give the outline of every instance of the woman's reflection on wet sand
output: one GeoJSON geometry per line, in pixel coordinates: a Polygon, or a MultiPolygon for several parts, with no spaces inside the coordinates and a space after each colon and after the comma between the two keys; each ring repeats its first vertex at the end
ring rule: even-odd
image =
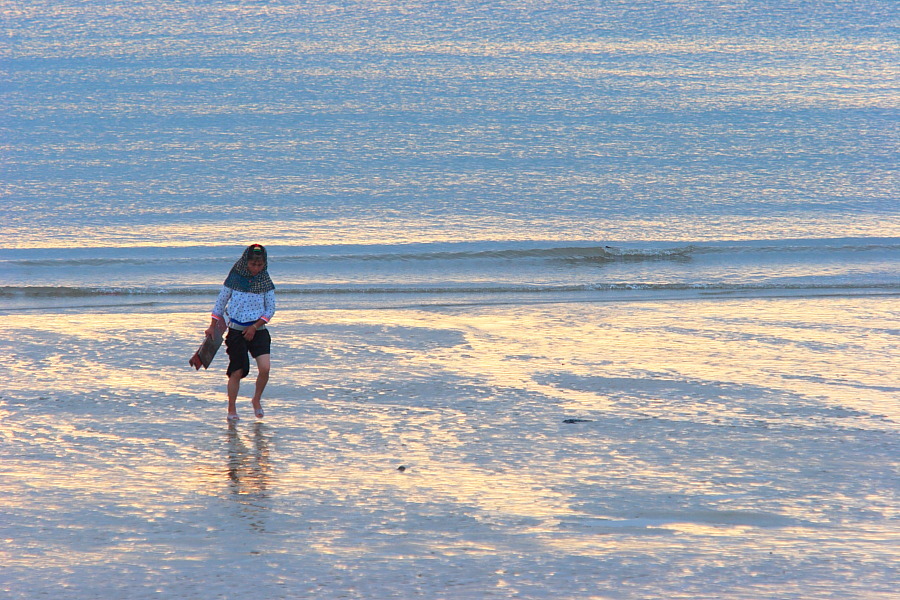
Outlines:
{"type": "Polygon", "coordinates": [[[249,438],[241,435],[241,425],[230,424],[227,432],[228,450],[228,461],[227,468],[229,489],[241,506],[240,516],[249,520],[251,527],[260,531],[264,529],[264,516],[268,509],[268,489],[271,482],[271,468],[269,446],[270,432],[264,423],[257,422],[253,424],[252,434],[249,438]]]}

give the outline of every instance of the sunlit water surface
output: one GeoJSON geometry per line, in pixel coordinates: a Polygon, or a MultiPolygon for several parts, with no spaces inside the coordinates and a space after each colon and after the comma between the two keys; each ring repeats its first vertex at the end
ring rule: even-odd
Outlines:
{"type": "Polygon", "coordinates": [[[252,417],[245,388],[238,425],[226,425],[221,357],[209,372],[193,372],[184,353],[198,338],[197,311],[54,312],[26,324],[7,323],[12,335],[0,341],[6,378],[2,406],[4,592],[9,598],[166,597],[481,598],[781,598],[890,597],[896,578],[896,470],[897,445],[896,304],[892,298],[801,298],[797,297],[640,302],[590,302],[282,312],[274,329],[274,368],[262,422],[252,417]]]}
{"type": "Polygon", "coordinates": [[[182,3],[36,0],[7,10],[8,37],[0,41],[3,63],[4,234],[19,247],[169,246],[246,243],[247,223],[262,224],[267,243],[286,245],[541,239],[693,240],[896,236],[898,68],[897,15],[893,1],[869,0],[852,4],[766,0],[725,6],[701,2],[570,2],[560,8],[510,2],[307,2],[303,1],[182,3]]]}

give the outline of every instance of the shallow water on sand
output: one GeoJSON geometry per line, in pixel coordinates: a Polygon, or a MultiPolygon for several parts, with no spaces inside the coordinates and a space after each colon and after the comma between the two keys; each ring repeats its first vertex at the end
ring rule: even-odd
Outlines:
{"type": "Polygon", "coordinates": [[[3,591],[8,598],[210,598],[248,595],[269,598],[814,598],[889,597],[896,581],[897,448],[896,303],[892,297],[704,298],[682,301],[549,303],[380,309],[282,311],[274,328],[274,367],[263,422],[251,418],[248,385],[238,406],[245,419],[230,428],[225,422],[223,360],[196,374],[185,363],[202,327],[203,307],[185,311],[57,312],[12,328],[14,334],[0,342],[8,382],[0,397],[2,416],[3,591]]]}

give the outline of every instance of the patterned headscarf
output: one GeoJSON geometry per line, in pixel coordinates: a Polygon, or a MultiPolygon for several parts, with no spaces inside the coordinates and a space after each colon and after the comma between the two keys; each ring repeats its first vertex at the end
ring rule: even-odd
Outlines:
{"type": "Polygon", "coordinates": [[[267,270],[268,265],[266,248],[258,244],[252,244],[245,249],[242,256],[233,266],[224,283],[225,286],[237,291],[249,292],[263,294],[275,288],[267,270]],[[248,261],[261,257],[267,265],[255,276],[251,276],[248,267],[248,261]]]}

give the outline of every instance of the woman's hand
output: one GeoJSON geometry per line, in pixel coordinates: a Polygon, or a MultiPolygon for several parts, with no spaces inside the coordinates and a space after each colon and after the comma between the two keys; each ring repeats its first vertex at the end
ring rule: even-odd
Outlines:
{"type": "Polygon", "coordinates": [[[213,338],[217,333],[224,333],[225,328],[224,323],[213,318],[209,326],[205,331],[206,337],[213,338]]]}

